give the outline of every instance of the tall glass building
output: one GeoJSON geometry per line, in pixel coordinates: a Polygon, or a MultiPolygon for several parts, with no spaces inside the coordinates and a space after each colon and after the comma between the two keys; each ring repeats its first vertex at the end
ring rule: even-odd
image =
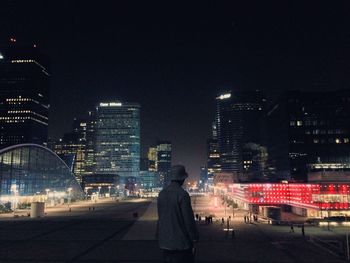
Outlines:
{"type": "Polygon", "coordinates": [[[49,95],[49,76],[46,59],[39,52],[36,47],[22,47],[14,45],[0,50],[0,148],[22,143],[33,143],[47,145],[48,129],[49,95]]]}
{"type": "Polygon", "coordinates": [[[262,139],[262,123],[263,111],[265,100],[260,90],[235,90],[237,91],[224,93],[220,95],[216,98],[217,105],[216,114],[217,138],[220,151],[221,165],[222,172],[235,172],[240,173],[244,172],[243,153],[243,147],[248,143],[261,143],[262,139]]]}
{"type": "Polygon", "coordinates": [[[52,198],[70,198],[79,199],[83,197],[83,193],[81,188],[68,167],[56,154],[47,148],[36,144],[21,144],[2,149],[0,152],[0,202],[14,202],[14,198],[18,202],[28,202],[41,200],[49,195],[52,198]]]}
{"type": "Polygon", "coordinates": [[[107,102],[102,102],[97,107],[96,113],[95,142],[95,169],[97,174],[116,174],[120,176],[121,181],[128,177],[138,177],[140,168],[140,105],[135,103],[107,102]]]}

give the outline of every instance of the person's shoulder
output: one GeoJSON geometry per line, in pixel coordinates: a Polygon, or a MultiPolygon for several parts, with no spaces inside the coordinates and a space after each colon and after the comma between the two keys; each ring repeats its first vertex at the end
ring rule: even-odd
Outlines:
{"type": "Polygon", "coordinates": [[[190,197],[189,196],[188,192],[181,187],[180,188],[179,186],[178,191],[180,194],[180,195],[188,197],[186,196],[190,197]]]}

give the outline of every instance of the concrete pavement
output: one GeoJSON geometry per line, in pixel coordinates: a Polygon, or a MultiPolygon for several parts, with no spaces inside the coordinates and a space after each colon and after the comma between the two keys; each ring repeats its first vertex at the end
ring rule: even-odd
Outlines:
{"type": "MultiPolygon", "coordinates": [[[[137,200],[129,200],[118,203],[107,201],[96,205],[95,211],[89,211],[85,205],[75,207],[72,212],[62,211],[54,211],[52,215],[42,219],[19,218],[11,221],[7,220],[0,220],[0,262],[141,262],[161,262],[162,258],[155,235],[157,214],[155,201],[137,200]],[[139,214],[138,218],[133,217],[134,212],[139,214]]],[[[289,233],[289,226],[274,226],[263,223],[245,224],[243,220],[246,211],[238,210],[234,211],[234,217],[231,221],[235,230],[235,237],[225,235],[219,219],[224,215],[224,207],[219,205],[215,207],[212,202],[213,198],[207,197],[193,198],[195,213],[201,213],[203,216],[216,213],[217,217],[213,224],[207,224],[203,221],[197,222],[201,238],[197,244],[196,262],[343,262],[344,257],[338,256],[309,241],[309,235],[326,240],[337,238],[343,241],[344,235],[335,231],[326,231],[319,228],[305,227],[306,237],[301,236],[301,229],[295,228],[295,233],[289,233]]]]}

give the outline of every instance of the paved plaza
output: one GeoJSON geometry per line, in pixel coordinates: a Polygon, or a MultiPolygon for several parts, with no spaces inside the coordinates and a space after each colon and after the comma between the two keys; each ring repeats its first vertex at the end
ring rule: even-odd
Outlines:
{"type": "MultiPolygon", "coordinates": [[[[45,218],[32,219],[21,215],[17,218],[0,216],[0,262],[156,262],[162,262],[162,257],[157,245],[155,234],[157,216],[155,200],[137,199],[118,201],[105,199],[96,203],[88,202],[83,202],[69,206],[65,206],[48,209],[45,218]]],[[[318,227],[310,226],[305,227],[305,238],[301,232],[301,228],[295,227],[294,233],[290,233],[290,226],[273,226],[264,221],[248,224],[243,219],[246,211],[226,209],[226,217],[232,216],[231,225],[234,229],[234,237],[223,230],[226,226],[221,226],[221,218],[225,216],[225,209],[221,202],[211,197],[192,197],[193,206],[195,210],[202,218],[209,215],[215,215],[213,224],[206,224],[203,220],[197,222],[200,234],[200,240],[196,246],[196,262],[345,262],[344,246],[346,229],[337,229],[333,228],[329,231],[318,227]]]]}

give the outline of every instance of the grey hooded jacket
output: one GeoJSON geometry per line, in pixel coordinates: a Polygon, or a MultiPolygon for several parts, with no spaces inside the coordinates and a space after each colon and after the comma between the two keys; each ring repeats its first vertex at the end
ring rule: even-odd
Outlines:
{"type": "Polygon", "coordinates": [[[169,186],[162,190],[159,194],[157,206],[158,206],[158,227],[157,231],[158,235],[159,245],[160,249],[177,250],[183,250],[191,248],[193,245],[193,241],[198,240],[198,233],[192,208],[189,194],[176,182],[172,182],[169,186]]]}

